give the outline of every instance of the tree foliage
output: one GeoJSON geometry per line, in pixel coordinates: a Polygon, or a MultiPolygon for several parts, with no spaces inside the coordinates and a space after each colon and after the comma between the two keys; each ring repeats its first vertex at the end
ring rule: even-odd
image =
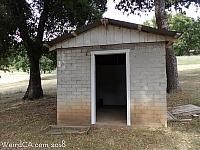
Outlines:
{"type": "MultiPolygon", "coordinates": [[[[147,13],[153,10],[155,5],[155,0],[121,0],[116,4],[116,8],[130,14],[140,14],[140,12],[145,12],[147,13]]],[[[200,1],[196,0],[165,0],[165,5],[166,9],[171,10],[172,8],[172,6],[181,13],[185,13],[186,12],[182,9],[185,8],[189,8],[190,5],[194,3],[196,7],[200,7],[200,1]]],[[[115,3],[116,0],[114,0],[115,3]]]]}
{"type": "MultiPolygon", "coordinates": [[[[24,64],[23,63],[19,64],[25,68],[29,65],[30,69],[29,68],[30,76],[29,85],[26,93],[24,98],[34,99],[32,98],[39,98],[43,96],[43,91],[41,85],[40,68],[44,67],[44,65],[41,65],[39,61],[41,57],[43,62],[44,63],[54,63],[46,59],[47,55],[43,55],[47,52],[43,46],[43,40],[49,40],[66,32],[67,32],[74,27],[84,25],[86,21],[88,22],[92,22],[101,16],[106,9],[106,1],[102,0],[41,0],[0,0],[0,8],[0,30],[1,34],[0,41],[0,47],[1,51],[6,53],[9,49],[20,50],[18,60],[24,59],[24,63],[28,57],[28,63],[24,64]],[[19,49],[22,44],[24,48],[19,49]],[[13,46],[18,47],[18,48],[13,48],[13,46]]],[[[48,68],[47,71],[52,68],[48,68]]]]}
{"type": "MultiPolygon", "coordinates": [[[[9,53],[13,56],[5,57],[10,61],[4,61],[4,63],[9,62],[7,66],[8,66],[7,69],[12,69],[29,73],[30,67],[28,58],[25,47],[22,45],[20,46],[18,46],[14,53],[9,53]]],[[[40,60],[40,69],[41,73],[49,73],[54,70],[56,69],[56,51],[49,53],[43,53],[40,60]]]]}
{"type": "MultiPolygon", "coordinates": [[[[190,55],[191,52],[191,50],[194,55],[200,54],[200,18],[199,18],[196,20],[193,19],[182,14],[177,14],[173,16],[168,14],[168,18],[169,28],[170,30],[174,30],[182,33],[182,36],[173,44],[173,48],[178,56],[185,55],[190,55]]],[[[149,21],[145,21],[144,24],[145,25],[157,28],[156,22],[155,21],[155,17],[154,17],[149,21]]]]}
{"type": "Polygon", "coordinates": [[[183,32],[182,36],[173,44],[173,47],[176,52],[177,55],[190,55],[191,51],[194,55],[200,54],[200,18],[199,18],[196,20],[183,16],[177,16],[173,18],[173,22],[171,22],[171,28],[175,30],[177,30],[183,32]]]}
{"type": "Polygon", "coordinates": [[[15,68],[13,69],[19,70],[17,71],[29,72],[29,64],[27,55],[25,47],[22,45],[20,46],[19,46],[15,53],[15,57],[13,59],[11,66],[15,68]]]}

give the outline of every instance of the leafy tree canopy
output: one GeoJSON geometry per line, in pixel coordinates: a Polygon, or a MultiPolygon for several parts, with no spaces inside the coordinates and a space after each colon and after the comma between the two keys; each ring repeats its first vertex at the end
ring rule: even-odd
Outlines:
{"type": "MultiPolygon", "coordinates": [[[[152,11],[155,5],[155,0],[119,0],[119,2],[115,0],[113,1],[116,2],[117,2],[116,7],[117,9],[122,10],[130,14],[131,13],[135,14],[136,13],[144,12],[148,13],[148,12],[152,11]]],[[[191,4],[195,4],[196,7],[200,7],[200,1],[196,0],[165,0],[165,5],[166,9],[171,10],[172,8],[172,6],[181,13],[185,13],[183,9],[183,7],[188,9],[191,4]]]]}
{"type": "MultiPolygon", "coordinates": [[[[64,33],[64,32],[68,32],[74,27],[84,25],[87,21],[88,23],[92,22],[101,16],[106,9],[106,1],[102,0],[37,0],[0,0],[0,36],[0,46],[1,54],[6,53],[10,50],[18,50],[22,53],[15,59],[22,59],[21,55],[26,62],[26,55],[29,63],[30,71],[30,78],[28,87],[26,92],[24,98],[32,99],[39,98],[43,96],[43,92],[41,84],[40,69],[42,65],[40,65],[40,58],[43,57],[43,60],[48,61],[44,58],[43,54],[48,51],[43,47],[43,41],[51,39],[64,33]]],[[[10,57],[12,55],[6,54],[10,57]]],[[[26,68],[22,63],[21,65],[26,68]]],[[[2,58],[3,55],[0,56],[2,58]]]]}
{"type": "MultiPolygon", "coordinates": [[[[8,53],[8,49],[14,48],[18,47],[19,49],[23,44],[29,55],[32,51],[33,45],[37,45],[38,47],[42,47],[42,41],[46,41],[56,37],[72,29],[72,27],[84,25],[86,21],[91,22],[102,16],[103,13],[106,9],[106,1],[100,0],[46,0],[1,0],[0,3],[0,39],[0,57],[2,58],[9,55],[8,53]]],[[[46,51],[40,51],[40,48],[34,48],[39,50],[33,53],[36,53],[40,55],[46,51]]]]}
{"type": "MultiPolygon", "coordinates": [[[[190,55],[190,54],[192,50],[192,54],[200,54],[200,40],[199,42],[200,36],[200,18],[199,18],[196,20],[193,19],[182,14],[178,14],[173,16],[168,14],[168,21],[170,30],[174,30],[180,32],[182,32],[182,36],[173,44],[173,47],[176,53],[176,55],[180,56],[181,55],[190,55]]],[[[144,24],[145,25],[157,28],[156,21],[155,17],[149,21],[145,21],[144,24]]]]}

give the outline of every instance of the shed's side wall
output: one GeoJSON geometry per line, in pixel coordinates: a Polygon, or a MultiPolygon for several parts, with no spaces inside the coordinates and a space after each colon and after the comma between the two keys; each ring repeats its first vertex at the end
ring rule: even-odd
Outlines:
{"type": "Polygon", "coordinates": [[[75,49],[77,50],[63,50],[65,49],[57,51],[57,63],[58,61],[57,68],[57,124],[60,125],[86,125],[90,124],[90,89],[90,56],[88,56],[85,50],[75,49]]]}
{"type": "Polygon", "coordinates": [[[131,81],[131,117],[132,125],[139,126],[149,126],[153,127],[158,126],[166,126],[167,124],[166,113],[167,115],[166,96],[166,75],[165,52],[165,43],[153,43],[151,44],[137,45],[133,47],[130,53],[130,59],[131,81]]]}
{"type": "Polygon", "coordinates": [[[149,126],[153,127],[158,126],[166,126],[167,119],[166,118],[167,107],[166,104],[166,87],[165,52],[165,45],[164,41],[159,43],[149,43],[127,44],[113,45],[99,46],[78,48],[66,49],[61,49],[57,51],[57,58],[58,64],[57,71],[58,69],[57,76],[58,79],[57,84],[57,121],[58,125],[89,125],[91,122],[91,117],[90,113],[91,109],[91,94],[90,61],[90,51],[95,50],[103,50],[130,49],[130,73],[131,87],[130,91],[131,95],[131,120],[132,126],[149,126]]]}

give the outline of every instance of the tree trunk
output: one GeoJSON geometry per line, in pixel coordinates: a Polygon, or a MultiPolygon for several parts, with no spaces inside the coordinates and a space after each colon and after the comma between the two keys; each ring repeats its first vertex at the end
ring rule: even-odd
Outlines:
{"type": "Polygon", "coordinates": [[[39,62],[40,57],[34,56],[34,54],[30,54],[32,55],[29,55],[30,71],[30,75],[29,84],[26,92],[23,98],[24,99],[30,99],[28,100],[38,99],[42,97],[43,97],[43,92],[41,84],[41,79],[40,75],[39,62]]]}
{"type": "MultiPolygon", "coordinates": [[[[181,87],[180,89],[178,74],[177,66],[177,62],[175,54],[172,48],[166,48],[166,65],[167,83],[167,92],[170,93],[180,91],[181,87]]],[[[155,0],[155,9],[156,23],[158,27],[158,29],[163,29],[167,30],[169,29],[167,15],[165,9],[165,0],[155,0]]]]}
{"type": "Polygon", "coordinates": [[[167,92],[169,93],[173,93],[179,91],[180,91],[181,88],[180,87],[178,75],[177,66],[177,60],[173,49],[171,48],[166,48],[166,66],[167,82],[167,92]]]}
{"type": "Polygon", "coordinates": [[[168,22],[167,15],[165,9],[165,0],[155,0],[155,12],[156,22],[158,29],[163,29],[168,30],[169,24],[168,26],[168,22]]]}

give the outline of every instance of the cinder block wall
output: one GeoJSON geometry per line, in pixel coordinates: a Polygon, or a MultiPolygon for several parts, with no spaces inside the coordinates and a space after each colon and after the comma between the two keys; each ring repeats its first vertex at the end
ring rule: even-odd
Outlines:
{"type": "Polygon", "coordinates": [[[91,92],[90,86],[91,88],[90,81],[90,55],[88,56],[86,52],[86,50],[77,49],[71,50],[67,49],[57,50],[57,124],[60,125],[86,125],[90,124],[90,110],[91,106],[90,105],[90,90],[91,92]]]}
{"type": "Polygon", "coordinates": [[[131,89],[130,87],[131,93],[131,120],[133,126],[149,126],[153,127],[160,126],[167,126],[167,120],[166,115],[167,111],[166,100],[166,89],[167,85],[166,74],[165,51],[165,43],[150,43],[148,44],[139,44],[133,47],[130,53],[130,61],[131,83],[131,89]]]}
{"type": "Polygon", "coordinates": [[[128,44],[113,45],[99,46],[87,47],[79,49],[76,48],[72,49],[63,49],[57,51],[57,72],[57,125],[89,125],[91,122],[91,100],[90,93],[91,89],[90,66],[90,51],[95,50],[130,49],[130,73],[131,87],[130,91],[131,95],[131,118],[132,126],[148,126],[152,127],[165,126],[167,125],[166,112],[167,112],[166,99],[166,80],[165,49],[165,45],[164,41],[159,43],[150,43],[128,44]]]}

